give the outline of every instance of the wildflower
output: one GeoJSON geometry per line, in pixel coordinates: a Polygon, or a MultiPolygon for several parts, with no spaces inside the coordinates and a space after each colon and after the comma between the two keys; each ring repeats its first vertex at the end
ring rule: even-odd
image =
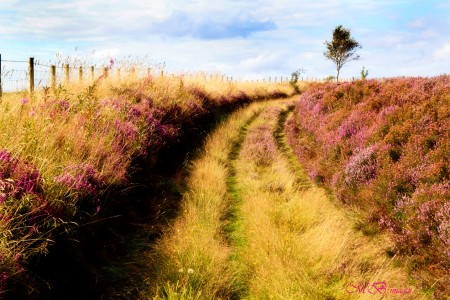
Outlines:
{"type": "Polygon", "coordinates": [[[184,273],[184,269],[182,268],[181,268],[177,271],[180,273],[184,273]]]}
{"type": "Polygon", "coordinates": [[[63,99],[60,99],[58,102],[60,111],[62,112],[66,111],[70,108],[70,104],[67,100],[63,99]]]}
{"type": "Polygon", "coordinates": [[[114,126],[119,132],[123,138],[131,140],[135,140],[137,136],[138,129],[136,127],[131,121],[127,122],[124,122],[119,120],[115,120],[114,126]]]}
{"type": "Polygon", "coordinates": [[[194,273],[194,270],[192,268],[188,268],[187,273],[190,274],[194,273]]]}
{"type": "Polygon", "coordinates": [[[9,276],[8,275],[6,272],[2,272],[1,274],[0,272],[0,288],[4,288],[6,286],[6,282],[7,282],[9,276]]]}
{"type": "Polygon", "coordinates": [[[138,106],[137,105],[133,105],[135,106],[131,107],[128,113],[129,116],[131,120],[135,120],[141,117],[142,113],[138,106]]]}
{"type": "Polygon", "coordinates": [[[30,101],[26,98],[22,98],[21,100],[21,104],[24,105],[28,103],[30,101]]]}
{"type": "Polygon", "coordinates": [[[66,168],[62,174],[55,178],[55,182],[63,184],[69,188],[74,190],[78,192],[87,193],[95,193],[104,185],[104,180],[97,170],[93,168],[90,164],[83,163],[81,164],[76,164],[70,165],[66,168]]]}
{"type": "Polygon", "coordinates": [[[36,194],[40,189],[40,184],[41,178],[39,172],[34,165],[26,161],[22,161],[12,157],[12,156],[7,150],[0,150],[0,201],[3,201],[10,195],[19,197],[25,194],[36,194]]]}

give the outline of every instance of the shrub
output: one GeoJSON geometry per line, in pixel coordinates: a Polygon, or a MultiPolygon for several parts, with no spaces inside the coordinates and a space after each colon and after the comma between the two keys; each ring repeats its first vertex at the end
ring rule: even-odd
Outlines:
{"type": "Polygon", "coordinates": [[[376,156],[375,154],[376,150],[376,146],[371,146],[367,148],[360,151],[352,156],[347,164],[346,164],[344,173],[345,175],[345,183],[353,186],[366,183],[371,179],[375,177],[377,168],[376,161],[376,156]]]}

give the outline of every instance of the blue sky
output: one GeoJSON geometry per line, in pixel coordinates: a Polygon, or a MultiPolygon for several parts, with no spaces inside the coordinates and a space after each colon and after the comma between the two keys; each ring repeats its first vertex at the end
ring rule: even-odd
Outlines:
{"type": "Polygon", "coordinates": [[[1,0],[0,5],[0,53],[3,59],[24,60],[31,55],[42,61],[56,61],[56,55],[87,58],[98,63],[124,57],[147,57],[150,63],[165,63],[167,71],[195,71],[218,72],[241,79],[248,79],[282,75],[287,76],[300,67],[306,69],[305,76],[322,78],[336,73],[334,65],[323,57],[325,40],[331,40],[332,30],[339,24],[351,30],[352,35],[363,47],[359,52],[361,59],[345,65],[341,73],[342,77],[359,76],[362,66],[369,70],[369,77],[410,76],[432,76],[450,72],[450,1],[360,0],[339,1],[335,0],[296,1],[282,0],[227,1],[187,0],[155,0],[147,1],[131,0],[125,1],[111,0],[49,1],[1,0]]]}

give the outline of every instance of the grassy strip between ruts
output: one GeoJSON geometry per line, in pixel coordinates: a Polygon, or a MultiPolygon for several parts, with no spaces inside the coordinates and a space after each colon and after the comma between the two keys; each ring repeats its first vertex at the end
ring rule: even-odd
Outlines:
{"type": "Polygon", "coordinates": [[[311,181],[308,179],[306,174],[298,161],[295,156],[292,150],[287,143],[284,129],[287,118],[290,116],[295,106],[290,104],[287,108],[282,110],[279,114],[276,127],[273,133],[273,137],[278,149],[281,153],[285,155],[286,159],[289,161],[292,171],[296,173],[296,177],[297,183],[300,187],[309,188],[311,185],[311,181]]]}
{"type": "Polygon", "coordinates": [[[188,185],[190,190],[185,194],[180,209],[181,213],[172,226],[158,242],[149,256],[153,271],[149,280],[152,286],[145,297],[173,299],[193,299],[232,298],[241,293],[243,288],[241,278],[237,270],[233,265],[232,245],[238,239],[229,232],[235,230],[228,219],[233,219],[233,209],[229,207],[234,205],[235,197],[230,196],[231,188],[229,168],[231,160],[239,147],[238,143],[245,131],[245,127],[254,119],[260,109],[267,104],[257,103],[236,113],[213,133],[206,143],[203,156],[193,163],[191,175],[188,185]],[[230,144],[235,146],[230,150],[230,144]]]}

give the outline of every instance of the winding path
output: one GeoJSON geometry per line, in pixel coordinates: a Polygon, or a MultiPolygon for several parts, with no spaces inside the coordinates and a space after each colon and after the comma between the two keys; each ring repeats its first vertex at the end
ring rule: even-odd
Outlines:
{"type": "Polygon", "coordinates": [[[358,214],[344,209],[327,192],[310,181],[295,158],[285,139],[284,126],[291,113],[294,98],[282,101],[271,101],[253,104],[234,114],[209,137],[202,155],[192,165],[188,191],[184,195],[180,215],[148,255],[154,266],[149,280],[151,287],[146,295],[150,298],[185,299],[417,299],[426,298],[408,277],[399,261],[386,255],[387,238],[381,235],[369,238],[356,230],[354,225],[358,220],[358,214]]]}

